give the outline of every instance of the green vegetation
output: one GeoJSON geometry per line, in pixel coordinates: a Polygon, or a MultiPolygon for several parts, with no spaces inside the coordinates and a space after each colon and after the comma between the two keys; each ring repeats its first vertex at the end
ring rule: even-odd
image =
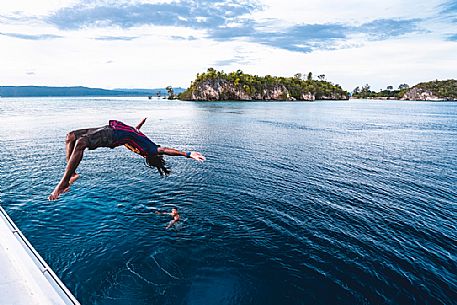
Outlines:
{"type": "Polygon", "coordinates": [[[409,88],[409,85],[405,84],[400,84],[397,90],[393,90],[393,86],[387,86],[387,88],[383,90],[378,91],[378,92],[370,90],[370,86],[367,84],[361,87],[356,87],[352,92],[352,98],[371,99],[376,99],[380,98],[389,99],[398,99],[402,97],[409,88]]]}
{"type": "Polygon", "coordinates": [[[179,98],[183,100],[280,100],[303,100],[326,99],[348,99],[348,93],[342,89],[340,85],[333,84],[325,80],[325,75],[319,75],[318,80],[313,80],[312,73],[308,73],[306,79],[300,72],[291,77],[278,77],[269,75],[263,76],[246,74],[239,70],[229,73],[209,68],[206,73],[197,74],[196,78],[191,84],[189,88],[179,95],[179,98]]]}
{"type": "Polygon", "coordinates": [[[170,100],[176,99],[177,97],[177,95],[176,95],[172,86],[168,86],[165,88],[167,91],[169,101],[170,100]]]}
{"type": "Polygon", "coordinates": [[[385,89],[377,92],[370,90],[370,86],[367,84],[361,87],[357,87],[353,90],[352,95],[353,98],[373,99],[397,99],[420,100],[457,100],[457,80],[450,80],[440,81],[437,80],[433,81],[420,83],[410,88],[407,84],[400,84],[397,90],[393,90],[393,86],[389,86],[385,89]]]}
{"type": "Polygon", "coordinates": [[[457,80],[450,80],[440,81],[437,80],[433,81],[420,83],[413,87],[412,89],[416,88],[417,89],[425,91],[429,91],[433,93],[433,95],[439,98],[450,100],[457,100],[457,80]]]}

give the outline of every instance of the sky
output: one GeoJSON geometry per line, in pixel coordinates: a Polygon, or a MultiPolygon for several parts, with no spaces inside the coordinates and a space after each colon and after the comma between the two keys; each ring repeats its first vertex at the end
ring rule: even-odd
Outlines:
{"type": "Polygon", "coordinates": [[[246,73],[261,75],[292,76],[297,73],[325,74],[326,79],[351,91],[357,86],[369,84],[373,90],[404,84],[413,85],[423,81],[457,78],[457,0],[318,0],[112,0],[0,0],[0,86],[32,85],[63,86],[84,86],[102,88],[157,88],[171,85],[175,87],[188,87],[197,74],[205,71],[210,67],[228,72],[240,69],[246,73]]]}

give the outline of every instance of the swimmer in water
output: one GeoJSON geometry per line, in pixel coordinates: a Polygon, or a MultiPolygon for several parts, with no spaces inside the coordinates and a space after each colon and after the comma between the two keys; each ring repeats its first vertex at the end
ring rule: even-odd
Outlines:
{"type": "Polygon", "coordinates": [[[166,229],[168,229],[172,227],[174,225],[180,220],[180,216],[178,212],[177,208],[172,208],[171,213],[165,212],[156,211],[155,213],[159,215],[169,215],[173,218],[166,227],[166,229]]]}

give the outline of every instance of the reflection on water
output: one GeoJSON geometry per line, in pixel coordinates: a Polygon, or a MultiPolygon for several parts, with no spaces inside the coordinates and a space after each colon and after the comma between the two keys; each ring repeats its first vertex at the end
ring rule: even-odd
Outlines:
{"type": "Polygon", "coordinates": [[[1,203],[36,248],[83,304],[441,304],[450,304],[457,299],[456,235],[457,161],[457,103],[374,102],[256,103],[196,103],[128,98],[104,99],[56,98],[0,99],[1,203]],[[164,178],[144,166],[142,160],[123,148],[88,151],[80,166],[81,177],[61,200],[49,203],[46,199],[61,175],[65,166],[64,135],[72,129],[104,125],[111,118],[134,124],[144,117],[149,118],[142,129],[158,144],[185,149],[199,150],[207,156],[207,162],[200,164],[181,158],[167,158],[173,169],[172,177],[164,178]],[[156,209],[167,210],[178,205],[182,217],[188,220],[177,230],[164,230],[169,218],[153,214],[156,209]]]}

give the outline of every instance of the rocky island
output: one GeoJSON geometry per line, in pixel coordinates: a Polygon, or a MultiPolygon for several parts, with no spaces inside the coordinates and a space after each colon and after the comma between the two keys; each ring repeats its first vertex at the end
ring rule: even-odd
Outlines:
{"type": "Polygon", "coordinates": [[[370,90],[370,85],[365,85],[361,87],[356,87],[352,93],[352,98],[369,99],[378,99],[401,100],[430,101],[457,101],[457,80],[450,79],[442,81],[438,80],[420,83],[410,88],[407,84],[401,84],[398,88],[398,90],[393,90],[393,86],[388,86],[387,89],[376,92],[370,90]]]}
{"type": "Polygon", "coordinates": [[[262,76],[246,74],[239,70],[227,74],[223,71],[218,71],[209,67],[206,73],[198,74],[196,78],[191,84],[189,88],[176,97],[182,100],[203,101],[212,101],[243,100],[247,101],[258,100],[286,101],[341,100],[345,100],[349,98],[349,93],[341,88],[341,86],[333,84],[325,80],[325,75],[319,75],[318,80],[314,80],[311,73],[308,74],[306,79],[299,73],[292,77],[277,77],[269,75],[262,76]]]}
{"type": "Polygon", "coordinates": [[[439,81],[437,80],[428,82],[420,83],[409,89],[405,92],[403,94],[401,97],[402,100],[427,100],[431,101],[436,100],[446,100],[453,101],[457,100],[457,80],[451,80],[439,81]]]}

